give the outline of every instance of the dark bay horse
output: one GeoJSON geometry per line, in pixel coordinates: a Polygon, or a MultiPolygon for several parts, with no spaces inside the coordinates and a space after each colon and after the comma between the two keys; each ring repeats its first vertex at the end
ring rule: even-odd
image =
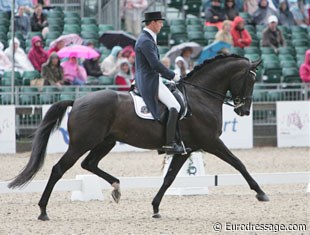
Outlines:
{"type": "MultiPolygon", "coordinates": [[[[108,154],[115,145],[116,141],[124,142],[130,145],[146,149],[159,149],[165,144],[164,125],[156,121],[140,119],[135,113],[132,98],[128,93],[122,93],[111,90],[97,91],[73,101],[61,101],[52,105],[48,111],[36,132],[33,140],[31,156],[26,166],[18,176],[8,185],[12,188],[22,186],[31,181],[43,164],[46,153],[47,142],[52,131],[58,128],[68,106],[72,106],[68,121],[68,130],[70,138],[69,146],[67,151],[53,168],[46,187],[38,204],[41,211],[38,220],[48,220],[46,208],[54,186],[67,170],[73,166],[80,157],[88,151],[90,151],[81,164],[82,168],[86,169],[102,178],[111,184],[114,189],[111,194],[116,202],[121,198],[119,189],[120,183],[119,179],[98,168],[99,161],[108,154]]],[[[222,106],[228,90],[231,94],[235,105],[235,112],[240,116],[249,115],[252,101],[252,95],[255,78],[255,71],[261,61],[252,62],[245,58],[234,55],[219,56],[198,66],[183,80],[183,84],[186,88],[192,116],[180,121],[180,130],[185,146],[190,147],[192,151],[202,150],[215,155],[235,168],[242,174],[252,190],[256,191],[258,201],[269,201],[268,197],[249,173],[243,164],[225,145],[220,139],[222,127],[222,106]]],[[[159,206],[164,194],[174,180],[180,169],[190,154],[185,155],[175,155],[170,165],[161,187],[152,202],[154,218],[159,218],[159,206]]]]}

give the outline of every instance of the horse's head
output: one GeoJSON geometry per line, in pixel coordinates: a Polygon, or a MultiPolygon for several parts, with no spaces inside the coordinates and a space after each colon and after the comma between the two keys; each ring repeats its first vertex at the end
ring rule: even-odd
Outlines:
{"type": "Polygon", "coordinates": [[[232,54],[230,55],[220,55],[212,59],[204,61],[204,63],[196,66],[194,70],[188,74],[183,82],[192,86],[198,89],[205,94],[224,102],[225,98],[229,98],[226,95],[227,91],[230,91],[234,105],[234,110],[239,116],[249,115],[252,101],[252,96],[256,73],[257,68],[261,62],[261,60],[253,62],[249,61],[247,58],[232,54]]]}
{"type": "Polygon", "coordinates": [[[245,73],[242,77],[235,80],[234,81],[231,86],[230,90],[232,94],[234,105],[235,105],[234,110],[239,116],[249,115],[252,102],[252,97],[253,91],[256,75],[256,71],[257,67],[261,64],[262,60],[259,60],[254,62],[250,62],[249,66],[245,73]]]}

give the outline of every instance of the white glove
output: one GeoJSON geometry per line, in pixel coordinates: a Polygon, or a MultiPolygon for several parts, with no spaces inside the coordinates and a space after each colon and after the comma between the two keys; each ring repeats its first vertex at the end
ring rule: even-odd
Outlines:
{"type": "Polygon", "coordinates": [[[176,82],[180,81],[181,77],[180,75],[176,74],[175,74],[174,78],[172,79],[176,82]]]}

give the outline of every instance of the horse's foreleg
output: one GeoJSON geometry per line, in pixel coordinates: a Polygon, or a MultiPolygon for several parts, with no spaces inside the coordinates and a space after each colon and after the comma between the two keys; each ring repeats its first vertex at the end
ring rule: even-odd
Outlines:
{"type": "Polygon", "coordinates": [[[111,175],[105,172],[98,167],[99,162],[102,158],[108,154],[115,145],[115,142],[104,142],[98,145],[93,149],[91,151],[81,164],[82,168],[83,168],[93,173],[102,178],[111,184],[114,189],[112,192],[112,196],[116,203],[118,203],[120,199],[121,195],[120,190],[120,180],[111,175]]]}
{"type": "Polygon", "coordinates": [[[268,197],[263,191],[258,184],[249,173],[246,168],[244,164],[229,150],[221,140],[219,140],[209,149],[205,149],[205,151],[209,152],[215,155],[232,166],[240,172],[247,182],[252,190],[256,191],[257,194],[256,197],[259,201],[269,201],[268,197]]]}
{"type": "Polygon", "coordinates": [[[46,209],[50,196],[55,185],[58,181],[68,169],[72,167],[77,160],[81,157],[83,153],[79,153],[72,151],[69,149],[58,162],[53,168],[47,184],[44,191],[38,204],[41,212],[38,218],[39,220],[43,220],[44,221],[49,220],[48,216],[47,215],[46,209]]]}
{"type": "Polygon", "coordinates": [[[165,177],[164,176],[164,181],[160,189],[154,198],[152,202],[153,209],[154,215],[153,213],[153,218],[159,218],[161,217],[159,213],[159,206],[162,199],[166,190],[170,187],[179,171],[189,156],[190,155],[174,155],[174,156],[171,162],[165,177]]]}

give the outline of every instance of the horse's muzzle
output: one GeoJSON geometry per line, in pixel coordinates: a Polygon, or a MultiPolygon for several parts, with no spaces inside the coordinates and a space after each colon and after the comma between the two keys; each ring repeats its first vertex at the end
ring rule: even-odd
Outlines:
{"type": "Polygon", "coordinates": [[[248,109],[243,108],[245,107],[239,107],[234,109],[235,113],[236,113],[240,116],[249,116],[250,114],[250,110],[248,109]]]}

